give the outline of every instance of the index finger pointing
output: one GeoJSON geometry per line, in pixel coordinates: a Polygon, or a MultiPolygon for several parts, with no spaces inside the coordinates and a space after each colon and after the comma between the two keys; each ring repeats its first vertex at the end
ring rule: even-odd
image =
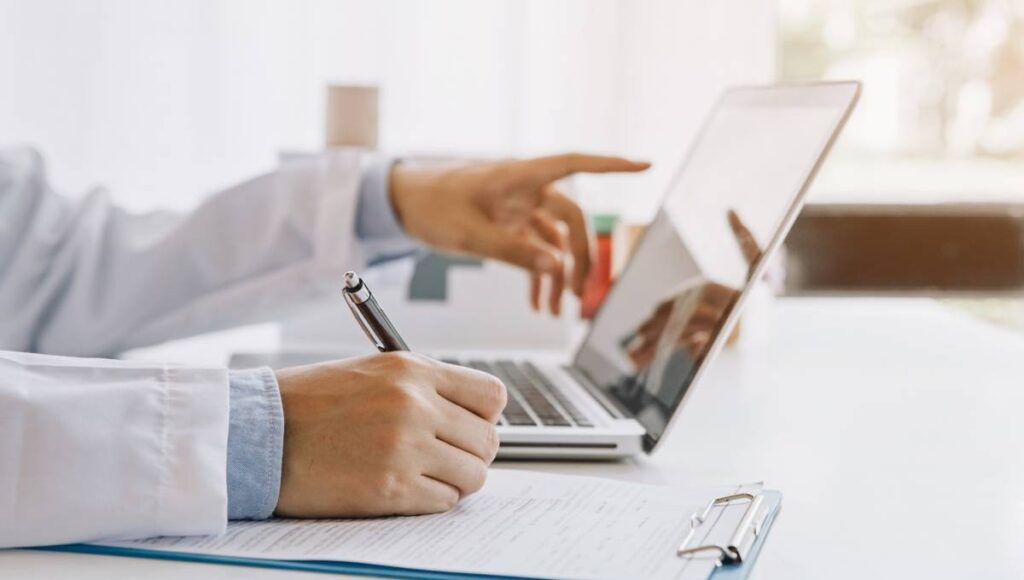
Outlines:
{"type": "Polygon", "coordinates": [[[645,170],[650,167],[650,163],[630,160],[619,157],[571,153],[531,159],[515,162],[514,171],[521,176],[539,183],[549,183],[576,173],[601,173],[624,172],[637,172],[645,170]]]}
{"type": "Polygon", "coordinates": [[[484,419],[493,422],[497,421],[506,404],[506,392],[504,384],[497,378],[484,372],[452,365],[445,365],[445,373],[436,384],[436,391],[443,398],[470,411],[484,419]]]}
{"type": "Polygon", "coordinates": [[[762,252],[756,240],[753,235],[740,218],[738,214],[735,210],[731,209],[727,213],[727,218],[731,229],[740,246],[742,252],[749,266],[753,266],[757,262],[760,257],[762,252]]]}

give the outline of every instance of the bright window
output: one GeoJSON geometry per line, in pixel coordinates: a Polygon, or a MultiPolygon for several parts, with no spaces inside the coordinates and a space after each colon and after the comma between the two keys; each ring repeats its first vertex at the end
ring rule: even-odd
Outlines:
{"type": "Polygon", "coordinates": [[[1014,0],[780,0],[781,76],[786,79],[831,78],[857,78],[865,82],[864,95],[838,150],[819,183],[818,199],[846,199],[890,201],[984,201],[1024,199],[1024,3],[1014,0]]]}

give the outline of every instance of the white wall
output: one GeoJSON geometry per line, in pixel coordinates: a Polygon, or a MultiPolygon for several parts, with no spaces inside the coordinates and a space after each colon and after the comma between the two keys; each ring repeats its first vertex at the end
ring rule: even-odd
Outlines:
{"type": "Polygon", "coordinates": [[[620,29],[624,39],[618,83],[621,93],[619,100],[623,122],[622,149],[656,162],[651,171],[637,180],[626,181],[627,193],[639,193],[644,201],[626,208],[626,214],[649,220],[666,183],[676,171],[692,138],[723,88],[731,85],[773,82],[776,70],[776,8],[774,0],[667,0],[632,2],[620,2],[620,29]]]}
{"type": "Polygon", "coordinates": [[[581,180],[585,202],[600,209],[621,208],[645,218],[714,95],[727,83],[768,81],[774,74],[775,21],[773,0],[381,0],[166,0],[0,0],[0,144],[33,143],[48,156],[54,180],[71,195],[99,182],[109,185],[120,202],[137,209],[190,206],[212,189],[272,167],[281,148],[316,148],[322,141],[323,86],[329,82],[368,82],[382,85],[381,147],[396,152],[522,155],[568,149],[622,152],[657,162],[650,175],[631,180],[581,180]]]}
{"type": "MultiPolygon", "coordinates": [[[[381,85],[380,147],[399,154],[532,155],[569,149],[619,153],[654,161],[654,169],[641,177],[580,179],[573,184],[590,210],[619,211],[635,220],[648,218],[714,97],[728,84],[769,81],[775,72],[775,0],[235,0],[0,0],[0,146],[24,141],[39,147],[49,159],[52,179],[71,196],[99,182],[108,185],[119,202],[136,210],[190,207],[215,188],[274,167],[279,150],[317,149],[322,142],[324,85],[333,82],[381,85]]],[[[568,340],[568,326],[530,314],[526,304],[522,273],[492,266],[487,273],[461,272],[453,296],[482,283],[505,290],[501,319],[490,304],[459,303],[457,312],[435,305],[412,304],[393,313],[416,344],[442,343],[436,321],[461,316],[474,328],[492,329],[502,337],[542,337],[549,348],[568,340]]],[[[293,318],[286,331],[290,344],[305,339],[363,344],[352,324],[313,312],[293,318]]],[[[400,284],[394,283],[391,303],[401,300],[400,284]]],[[[345,315],[330,304],[330,316],[345,315]]]]}

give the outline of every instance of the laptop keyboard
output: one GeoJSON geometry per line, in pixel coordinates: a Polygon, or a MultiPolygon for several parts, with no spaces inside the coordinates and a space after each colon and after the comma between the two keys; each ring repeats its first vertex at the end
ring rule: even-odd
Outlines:
{"type": "Polygon", "coordinates": [[[507,360],[490,361],[474,360],[463,362],[446,359],[446,363],[457,364],[492,374],[503,381],[507,389],[507,403],[501,417],[501,424],[516,426],[593,427],[593,423],[542,373],[532,363],[507,360]]]}

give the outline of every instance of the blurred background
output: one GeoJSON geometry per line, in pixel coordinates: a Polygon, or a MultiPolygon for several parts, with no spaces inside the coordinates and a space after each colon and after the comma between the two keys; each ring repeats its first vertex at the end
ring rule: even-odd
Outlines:
{"type": "Polygon", "coordinates": [[[834,78],[859,78],[866,86],[855,117],[817,187],[819,199],[857,201],[899,201],[932,203],[942,201],[1002,201],[1019,199],[1024,176],[1024,4],[1017,0],[782,0],[779,6],[780,72],[781,79],[834,78]]]}
{"type": "MultiPolygon", "coordinates": [[[[71,197],[103,183],[120,203],[135,211],[189,208],[216,189],[275,167],[283,155],[320,151],[329,140],[328,85],[376,88],[374,139],[355,145],[407,157],[522,156],[569,150],[616,153],[654,161],[654,168],[640,177],[577,179],[571,184],[584,206],[615,234],[617,262],[628,252],[628,242],[649,218],[707,111],[727,85],[826,79],[858,79],[865,84],[860,105],[811,193],[810,204],[788,241],[786,294],[936,294],[1011,326],[1022,319],[1016,297],[1024,286],[1024,80],[1024,2],[1013,0],[436,0],[348,0],[0,1],[0,135],[4,144],[31,143],[46,155],[53,181],[71,197]]],[[[562,342],[564,325],[527,317],[522,336],[542,334],[562,342]]],[[[508,291],[522,295],[525,281],[498,271],[514,282],[508,291]]],[[[296,335],[324,338],[305,321],[296,335]]]]}
{"type": "Polygon", "coordinates": [[[380,148],[397,153],[505,155],[578,148],[628,152],[660,162],[637,188],[640,196],[655,199],[714,97],[726,84],[828,78],[858,78],[867,85],[857,113],[817,190],[824,196],[860,201],[891,198],[894,191],[909,200],[1001,199],[1018,193],[1024,169],[1024,6],[1015,0],[730,0],[711,3],[683,0],[634,3],[613,0],[455,1],[186,1],[4,2],[0,2],[0,70],[9,88],[0,94],[0,124],[5,142],[29,141],[50,153],[52,175],[72,193],[103,182],[127,203],[139,208],[190,205],[210,189],[271,167],[282,148],[318,148],[323,142],[324,86],[332,82],[381,86],[380,148]]]}
{"type": "MultiPolygon", "coordinates": [[[[331,84],[373,85],[380,88],[379,149],[396,154],[508,156],[572,149],[624,152],[656,161],[656,170],[629,185],[645,200],[636,206],[637,217],[647,217],[700,120],[722,88],[733,83],[769,82],[777,75],[778,5],[767,0],[625,2],[616,0],[439,0],[435,1],[271,0],[102,1],[85,3],[54,0],[23,2],[3,0],[0,10],[0,71],[9,88],[0,94],[0,129],[6,141],[29,141],[49,156],[53,178],[71,193],[104,182],[120,200],[136,209],[191,205],[212,189],[274,167],[281,150],[316,150],[324,145],[325,86],[331,84]]],[[[598,195],[614,191],[616,184],[595,181],[593,205],[621,203],[598,195]]]]}
{"type": "Polygon", "coordinates": [[[931,294],[985,318],[1020,329],[1024,327],[1024,310],[1018,298],[1024,279],[1022,254],[1024,202],[1024,4],[1018,0],[779,0],[779,75],[781,79],[860,78],[866,86],[851,123],[812,191],[811,205],[790,238],[790,255],[795,257],[788,289],[795,292],[931,294]]]}

